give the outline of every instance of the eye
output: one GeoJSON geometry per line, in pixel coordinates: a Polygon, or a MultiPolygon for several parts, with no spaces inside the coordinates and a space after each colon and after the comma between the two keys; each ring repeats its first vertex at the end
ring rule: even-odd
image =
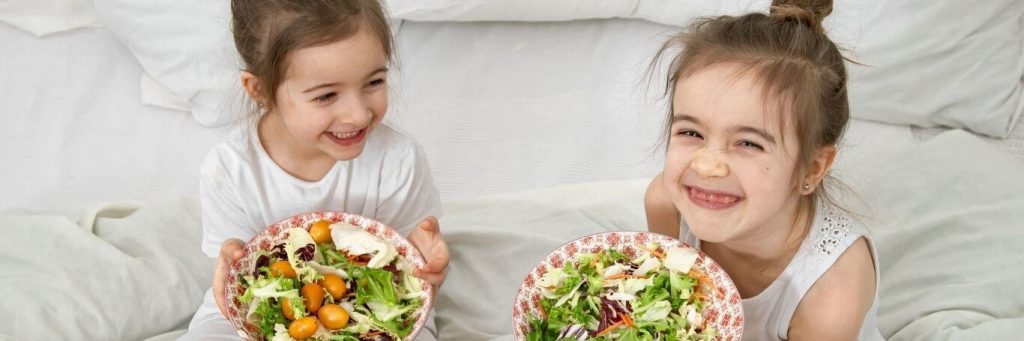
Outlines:
{"type": "Polygon", "coordinates": [[[314,102],[321,103],[325,103],[336,97],[336,93],[333,93],[333,92],[314,98],[314,102]]]}
{"type": "Polygon", "coordinates": [[[684,130],[677,131],[676,135],[680,136],[698,138],[698,139],[703,138],[701,134],[695,131],[691,130],[684,130]]]}
{"type": "Polygon", "coordinates": [[[764,149],[762,146],[756,143],[752,142],[748,140],[742,140],[737,144],[743,147],[752,148],[763,151],[764,149]]]}
{"type": "Polygon", "coordinates": [[[367,86],[372,88],[382,86],[384,83],[385,85],[385,80],[382,78],[378,79],[376,79],[372,81],[367,86]]]}

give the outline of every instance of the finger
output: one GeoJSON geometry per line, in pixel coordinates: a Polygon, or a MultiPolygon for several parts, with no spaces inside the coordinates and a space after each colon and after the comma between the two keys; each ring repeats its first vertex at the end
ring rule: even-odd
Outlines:
{"type": "Polygon", "coordinates": [[[223,292],[224,283],[225,263],[226,263],[223,257],[219,257],[214,273],[213,278],[212,289],[218,308],[224,316],[227,316],[226,309],[226,303],[223,292]]]}
{"type": "Polygon", "coordinates": [[[425,237],[426,232],[422,231],[420,228],[416,228],[407,238],[410,242],[421,255],[425,258],[431,254],[432,243],[429,237],[425,237]]]}
{"type": "Polygon", "coordinates": [[[427,262],[426,267],[433,271],[440,271],[444,270],[448,266],[450,259],[446,245],[441,245],[435,245],[434,252],[429,261],[427,262]]]}
{"type": "Polygon", "coordinates": [[[413,274],[414,276],[423,275],[442,274],[446,273],[446,269],[444,268],[433,270],[425,267],[423,268],[417,268],[413,269],[413,274]]]}
{"type": "Polygon", "coordinates": [[[418,271],[414,271],[414,276],[428,282],[429,283],[434,286],[440,286],[443,282],[446,275],[444,272],[425,272],[416,270],[418,271]]]}
{"type": "Polygon", "coordinates": [[[432,216],[427,216],[418,224],[418,228],[423,230],[432,234],[439,233],[439,223],[436,217],[432,216]]]}
{"type": "Polygon", "coordinates": [[[228,273],[230,264],[242,257],[244,244],[241,240],[232,238],[226,240],[222,243],[220,257],[218,257],[217,265],[214,270],[212,288],[218,308],[223,315],[227,316],[226,309],[226,300],[223,293],[225,284],[225,279],[228,273]]]}
{"type": "Polygon", "coordinates": [[[241,240],[237,239],[227,239],[222,243],[221,252],[221,257],[233,261],[241,258],[243,252],[244,244],[241,240]]]}
{"type": "Polygon", "coordinates": [[[438,273],[444,271],[446,267],[446,264],[442,264],[438,262],[428,262],[421,268],[416,270],[426,273],[438,273]]]}
{"type": "Polygon", "coordinates": [[[228,315],[226,308],[226,303],[223,297],[218,297],[217,302],[218,308],[219,310],[225,318],[229,318],[228,315]]]}

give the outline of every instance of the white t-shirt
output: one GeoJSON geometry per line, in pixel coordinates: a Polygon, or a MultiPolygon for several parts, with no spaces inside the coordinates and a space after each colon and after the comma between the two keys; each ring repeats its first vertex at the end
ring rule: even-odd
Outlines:
{"type": "MultiPolygon", "coordinates": [[[[203,232],[201,249],[210,257],[218,258],[222,242],[230,237],[247,241],[270,225],[294,215],[314,211],[340,211],[369,217],[389,225],[406,236],[423,217],[430,215],[441,217],[439,194],[433,183],[429,166],[423,152],[409,136],[382,124],[369,134],[363,152],[353,160],[337,162],[321,180],[311,182],[299,179],[287,173],[272,160],[262,146],[254,129],[241,129],[210,151],[201,168],[200,185],[203,232]]],[[[221,338],[237,339],[236,331],[222,316],[213,299],[212,291],[208,290],[202,303],[191,322],[185,340],[201,340],[221,338]]],[[[434,340],[435,331],[432,313],[425,329],[418,335],[417,340],[434,340]]]]}
{"type": "Polygon", "coordinates": [[[429,215],[439,216],[441,212],[438,191],[434,185],[425,155],[411,138],[385,125],[380,125],[369,134],[363,153],[353,160],[337,162],[321,180],[311,182],[299,179],[287,173],[269,157],[252,128],[238,133],[212,149],[201,168],[200,186],[203,232],[202,251],[211,257],[218,257],[222,242],[229,238],[238,238],[246,241],[272,224],[298,214],[314,211],[342,211],[372,218],[393,227],[403,235],[407,235],[422,218],[429,215]]]}

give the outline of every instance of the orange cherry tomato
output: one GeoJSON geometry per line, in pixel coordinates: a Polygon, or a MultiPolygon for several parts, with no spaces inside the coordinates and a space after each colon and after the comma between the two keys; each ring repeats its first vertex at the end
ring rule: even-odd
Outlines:
{"type": "Polygon", "coordinates": [[[317,323],[317,319],[311,316],[307,316],[291,322],[288,328],[288,332],[291,337],[299,340],[308,338],[316,332],[318,324],[317,323]]]}
{"type": "Polygon", "coordinates": [[[336,275],[330,274],[324,274],[323,279],[318,282],[336,301],[341,299],[345,295],[346,291],[346,285],[343,279],[336,275]]]}
{"type": "Polygon", "coordinates": [[[301,293],[304,299],[307,310],[311,313],[315,313],[322,306],[324,298],[324,292],[322,287],[315,283],[306,283],[301,289],[301,293]]]}
{"type": "Polygon", "coordinates": [[[280,260],[270,265],[270,270],[273,275],[277,276],[281,276],[294,279],[298,276],[288,261],[280,260]]]}
{"type": "Polygon", "coordinates": [[[333,330],[345,328],[347,326],[349,319],[349,313],[341,306],[333,304],[327,304],[320,308],[317,314],[320,322],[327,328],[333,330]]]}
{"type": "Polygon", "coordinates": [[[294,320],[294,312],[291,305],[290,300],[287,298],[282,298],[280,302],[283,315],[289,320],[294,320]]]}
{"type": "Polygon", "coordinates": [[[332,239],[330,231],[330,227],[331,222],[327,220],[319,220],[310,227],[309,233],[314,241],[319,244],[323,244],[332,242],[332,239]]]}

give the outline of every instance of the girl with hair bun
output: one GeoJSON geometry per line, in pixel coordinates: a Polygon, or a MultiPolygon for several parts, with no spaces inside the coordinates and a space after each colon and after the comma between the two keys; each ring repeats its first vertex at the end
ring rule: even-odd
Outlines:
{"type": "Polygon", "coordinates": [[[714,258],[733,279],[743,299],[745,322],[743,340],[882,340],[876,324],[878,263],[869,230],[832,199],[827,190],[835,182],[829,174],[849,118],[845,59],[836,44],[825,34],[821,21],[832,11],[832,1],[798,0],[774,0],[769,13],[702,18],[664,44],[651,68],[670,51],[680,50],[671,60],[665,82],[671,100],[665,131],[667,138],[665,169],[651,181],[644,199],[649,230],[678,238],[714,258]]]}

